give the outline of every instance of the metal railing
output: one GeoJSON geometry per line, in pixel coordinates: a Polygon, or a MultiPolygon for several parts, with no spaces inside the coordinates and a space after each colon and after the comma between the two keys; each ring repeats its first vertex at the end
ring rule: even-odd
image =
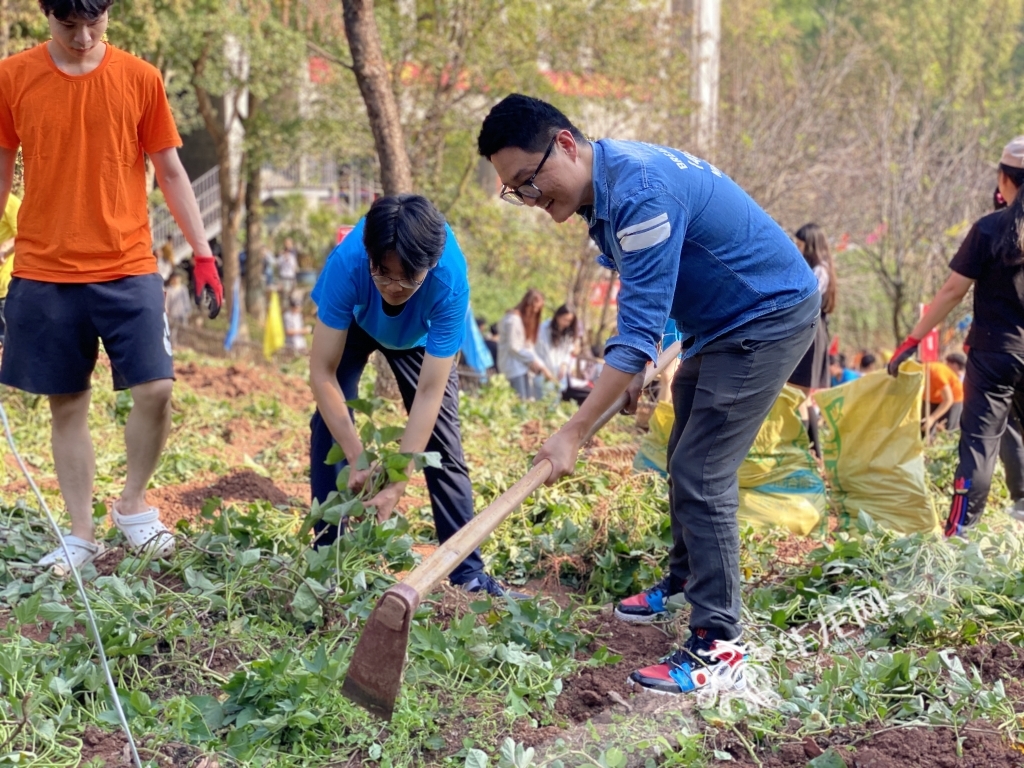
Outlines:
{"type": "MultiPolygon", "coordinates": [[[[277,168],[268,164],[262,168],[262,197],[265,201],[277,192],[290,190],[315,189],[323,190],[333,195],[337,191],[338,179],[338,164],[331,158],[312,156],[303,156],[297,161],[283,168],[277,168]]],[[[221,231],[221,201],[218,168],[214,167],[197,178],[191,184],[198,203],[207,240],[218,236],[221,231]]],[[[170,235],[176,263],[190,254],[191,249],[166,205],[160,205],[151,210],[150,225],[154,246],[159,248],[170,235]]]]}
{"type": "MultiPolygon", "coordinates": [[[[191,184],[198,203],[207,239],[212,239],[221,232],[221,204],[218,168],[214,167],[194,180],[191,184]]],[[[160,205],[151,210],[150,225],[154,246],[158,248],[166,241],[167,237],[171,236],[175,262],[179,261],[190,253],[191,249],[185,238],[166,205],[160,205]]]]}
{"type": "Polygon", "coordinates": [[[281,190],[319,188],[334,190],[338,184],[338,166],[335,160],[326,157],[304,155],[298,160],[284,167],[277,167],[266,163],[262,168],[262,186],[265,192],[271,192],[281,190]]]}

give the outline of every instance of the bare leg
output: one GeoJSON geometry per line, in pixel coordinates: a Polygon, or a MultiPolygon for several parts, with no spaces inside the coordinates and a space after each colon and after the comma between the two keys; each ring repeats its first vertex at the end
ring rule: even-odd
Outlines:
{"type": "Polygon", "coordinates": [[[92,513],[92,493],[95,470],[95,456],[88,426],[88,416],[92,393],[87,390],[73,395],[56,395],[48,397],[52,418],[51,435],[53,456],[59,484],[71,522],[71,534],[87,541],[95,541],[92,513]]]}
{"type": "Polygon", "coordinates": [[[171,395],[173,380],[162,379],[135,386],[131,390],[133,406],[126,425],[125,436],[127,455],[127,481],[116,508],[121,515],[133,515],[147,510],[146,489],[154,473],[170,429],[171,417],[171,395]]]}

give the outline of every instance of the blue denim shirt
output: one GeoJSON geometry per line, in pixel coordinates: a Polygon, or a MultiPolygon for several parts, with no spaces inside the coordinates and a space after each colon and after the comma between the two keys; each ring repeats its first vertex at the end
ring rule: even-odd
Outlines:
{"type": "Polygon", "coordinates": [[[681,337],[694,339],[685,356],[696,355],[707,343],[758,318],[796,305],[819,291],[815,276],[790,238],[738,185],[712,165],[683,151],[648,144],[605,139],[592,143],[594,204],[579,211],[587,221],[591,237],[603,253],[598,262],[620,273],[618,333],[606,343],[605,363],[625,372],[637,372],[657,357],[657,347],[668,319],[674,319],[681,337]]]}

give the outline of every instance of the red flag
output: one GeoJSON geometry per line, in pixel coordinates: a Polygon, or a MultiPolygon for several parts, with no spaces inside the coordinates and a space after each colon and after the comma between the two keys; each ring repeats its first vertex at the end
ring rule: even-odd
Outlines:
{"type": "MultiPolygon", "coordinates": [[[[939,332],[937,327],[926,335],[921,341],[919,348],[919,355],[921,363],[930,363],[939,361],[939,332]]],[[[920,315],[922,318],[928,309],[929,305],[923,303],[920,307],[920,315]]]]}

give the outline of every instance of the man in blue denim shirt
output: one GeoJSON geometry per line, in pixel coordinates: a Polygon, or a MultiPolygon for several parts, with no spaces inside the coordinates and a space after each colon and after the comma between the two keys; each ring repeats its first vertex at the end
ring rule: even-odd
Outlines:
{"type": "Polygon", "coordinates": [[[508,202],[542,208],[559,224],[577,213],[586,220],[592,238],[602,251],[601,263],[620,274],[618,333],[605,346],[605,367],[589,397],[570,421],[544,444],[535,461],[549,460],[554,467],[549,483],[573,472],[583,436],[598,417],[627,389],[634,405],[645,366],[655,360],[666,320],[673,319],[684,341],[685,355],[672,385],[676,421],[668,448],[673,539],[669,574],[661,583],[617,605],[616,617],[628,621],[650,621],[664,614],[670,597],[682,593],[691,605],[690,636],[683,648],[662,662],[631,674],[633,684],[656,692],[679,694],[706,685],[716,671],[739,675],[741,587],[739,567],[738,470],[778,394],[810,344],[819,318],[820,299],[815,277],[798,250],[778,225],[738,186],[714,166],[683,151],[641,143],[606,140],[588,142],[563,114],[546,102],[514,94],[496,105],[485,119],[478,140],[479,153],[490,160],[504,184],[501,195],[508,202]]]}

